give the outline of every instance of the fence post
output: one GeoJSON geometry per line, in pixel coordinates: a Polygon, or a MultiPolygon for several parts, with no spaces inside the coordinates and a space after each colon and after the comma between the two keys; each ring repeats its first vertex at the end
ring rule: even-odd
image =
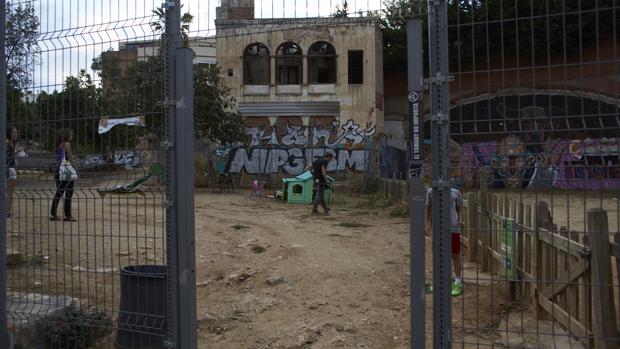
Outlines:
{"type": "Polygon", "coordinates": [[[487,178],[483,173],[480,178],[479,204],[480,208],[479,223],[479,230],[478,235],[481,236],[481,247],[478,255],[479,259],[479,263],[481,263],[481,272],[488,272],[489,268],[489,254],[488,250],[490,237],[489,227],[490,229],[489,214],[489,198],[487,188],[487,178]]]}
{"type": "MultiPolygon", "coordinates": [[[[620,255],[617,254],[617,252],[613,254],[614,260],[615,258],[616,268],[616,272],[619,272],[620,274],[620,255]]],[[[614,236],[614,240],[616,247],[619,246],[620,246],[620,233],[615,233],[614,236]]],[[[620,287],[618,287],[618,291],[617,289],[619,300],[620,298],[620,287]]],[[[619,310],[620,312],[620,301],[618,305],[619,310]]]]}
{"type": "Polygon", "coordinates": [[[179,329],[178,348],[186,349],[196,348],[197,342],[196,308],[195,243],[194,190],[194,170],[193,165],[194,143],[193,138],[186,135],[194,135],[193,68],[193,51],[188,48],[181,48],[176,51],[176,90],[177,94],[176,117],[175,135],[176,164],[175,169],[179,180],[176,184],[177,226],[176,236],[177,242],[177,275],[178,279],[173,281],[178,282],[178,319],[179,329]]]}
{"type": "MultiPolygon", "coordinates": [[[[582,310],[581,308],[582,317],[582,321],[587,329],[592,332],[593,327],[592,310],[592,289],[591,285],[592,277],[591,267],[589,272],[584,273],[583,278],[581,289],[583,293],[582,310]]],[[[587,247],[590,247],[591,251],[590,234],[584,233],[582,237],[582,244],[587,247]]],[[[589,349],[592,346],[591,341],[592,340],[588,340],[587,344],[589,349]]]]}
{"type": "Polygon", "coordinates": [[[525,243],[526,239],[525,238],[523,226],[524,224],[524,203],[515,201],[516,211],[516,221],[518,225],[515,233],[517,238],[516,245],[516,259],[517,265],[515,277],[517,280],[517,288],[516,292],[517,297],[521,298],[524,293],[524,286],[523,279],[520,272],[525,270],[525,257],[524,259],[525,243]]]}
{"type": "MultiPolygon", "coordinates": [[[[0,343],[3,348],[8,342],[6,307],[6,250],[7,246],[6,231],[6,190],[4,189],[6,184],[6,178],[4,175],[6,172],[6,142],[1,142],[0,149],[0,173],[4,174],[0,178],[0,207],[0,343]]],[[[6,58],[5,44],[6,34],[6,0],[0,0],[0,13],[2,13],[0,20],[0,56],[0,132],[6,135],[6,58]]]]}
{"type": "Polygon", "coordinates": [[[473,262],[477,261],[478,247],[478,214],[477,201],[476,194],[470,193],[467,197],[469,207],[468,211],[467,224],[467,228],[469,240],[469,262],[473,262]]]}
{"type": "Polygon", "coordinates": [[[544,243],[541,239],[540,234],[540,230],[546,226],[551,217],[549,212],[547,203],[543,201],[539,201],[536,206],[535,217],[535,234],[534,238],[535,252],[535,272],[534,276],[536,284],[536,314],[539,319],[545,316],[544,310],[540,305],[538,298],[544,287],[544,278],[548,276],[546,270],[543,265],[543,254],[547,251],[543,246],[544,243]]]}
{"type": "Polygon", "coordinates": [[[613,294],[613,283],[611,265],[609,233],[608,220],[606,211],[600,208],[594,208],[587,211],[587,224],[591,242],[592,259],[591,263],[594,310],[595,321],[594,322],[594,339],[597,349],[609,349],[618,347],[618,333],[616,325],[616,318],[613,294]]]}
{"type": "MultiPolygon", "coordinates": [[[[526,265],[528,266],[527,271],[529,274],[535,278],[535,274],[533,266],[534,264],[531,259],[532,253],[532,248],[533,242],[531,230],[529,234],[525,234],[524,238],[525,242],[525,247],[524,252],[526,257],[524,260],[526,265]]],[[[531,229],[533,227],[532,220],[532,207],[528,203],[525,207],[525,211],[524,224],[527,229],[531,229]]],[[[528,295],[528,297],[531,297],[533,293],[533,285],[534,280],[531,280],[526,283],[525,291],[528,295]]]]}

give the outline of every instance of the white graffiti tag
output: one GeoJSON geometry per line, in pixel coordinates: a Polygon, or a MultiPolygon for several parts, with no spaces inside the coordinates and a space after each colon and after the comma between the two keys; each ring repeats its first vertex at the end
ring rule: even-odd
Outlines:
{"type": "Polygon", "coordinates": [[[337,144],[345,140],[354,144],[361,144],[365,142],[368,138],[374,135],[376,131],[375,127],[370,128],[370,124],[366,129],[362,131],[357,130],[361,127],[353,121],[349,120],[346,124],[342,126],[344,133],[338,138],[337,144]]]}
{"type": "Polygon", "coordinates": [[[287,133],[282,139],[282,144],[286,146],[299,145],[305,145],[308,141],[307,137],[303,134],[305,130],[304,130],[302,126],[291,126],[287,125],[287,133]]]}
{"type": "Polygon", "coordinates": [[[272,131],[267,136],[265,129],[261,127],[250,127],[246,128],[246,132],[251,138],[249,145],[251,147],[255,147],[261,145],[263,141],[267,141],[267,145],[278,145],[278,142],[276,133],[272,131]]]}

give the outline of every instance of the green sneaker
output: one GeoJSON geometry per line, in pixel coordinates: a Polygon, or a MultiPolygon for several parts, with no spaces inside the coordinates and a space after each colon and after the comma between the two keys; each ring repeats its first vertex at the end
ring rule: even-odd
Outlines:
{"type": "Polygon", "coordinates": [[[428,294],[432,294],[433,290],[433,288],[432,284],[427,283],[426,285],[425,283],[425,293],[428,294]]]}
{"type": "Polygon", "coordinates": [[[463,287],[462,282],[460,283],[453,282],[452,287],[451,294],[453,297],[460,296],[462,293],[462,289],[463,287]]]}

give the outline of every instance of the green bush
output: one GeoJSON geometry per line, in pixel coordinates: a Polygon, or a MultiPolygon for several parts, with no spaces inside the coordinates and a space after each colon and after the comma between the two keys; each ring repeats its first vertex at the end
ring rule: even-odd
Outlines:
{"type": "Polygon", "coordinates": [[[94,311],[82,309],[74,306],[70,306],[60,315],[46,323],[45,330],[45,336],[46,348],[55,349],[62,349],[87,348],[94,344],[96,340],[109,334],[112,330],[112,321],[106,313],[99,311],[94,311]]]}

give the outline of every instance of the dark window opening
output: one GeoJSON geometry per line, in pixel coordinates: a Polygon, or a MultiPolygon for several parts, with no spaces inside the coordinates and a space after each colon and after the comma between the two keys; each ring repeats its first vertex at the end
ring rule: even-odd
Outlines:
{"type": "MultiPolygon", "coordinates": [[[[244,84],[249,85],[268,85],[270,82],[270,56],[269,51],[265,45],[258,43],[254,43],[247,47],[244,52],[244,84]]],[[[232,71],[229,69],[229,76],[231,76],[232,71]]]]}
{"type": "Polygon", "coordinates": [[[348,51],[348,84],[363,84],[363,51],[359,50],[354,51],[348,51]]]}
{"type": "Polygon", "coordinates": [[[303,186],[298,184],[297,184],[292,187],[293,194],[302,194],[303,192],[303,186]]]}
{"type": "Polygon", "coordinates": [[[312,84],[323,84],[321,83],[330,84],[335,83],[337,79],[336,74],[336,52],[334,48],[330,43],[324,42],[317,42],[311,46],[308,52],[308,81],[312,84]]]}
{"type": "Polygon", "coordinates": [[[291,42],[281,44],[276,53],[276,66],[277,64],[276,77],[277,83],[281,85],[297,85],[302,83],[303,77],[302,71],[303,69],[303,60],[302,51],[299,45],[291,42]]]}

